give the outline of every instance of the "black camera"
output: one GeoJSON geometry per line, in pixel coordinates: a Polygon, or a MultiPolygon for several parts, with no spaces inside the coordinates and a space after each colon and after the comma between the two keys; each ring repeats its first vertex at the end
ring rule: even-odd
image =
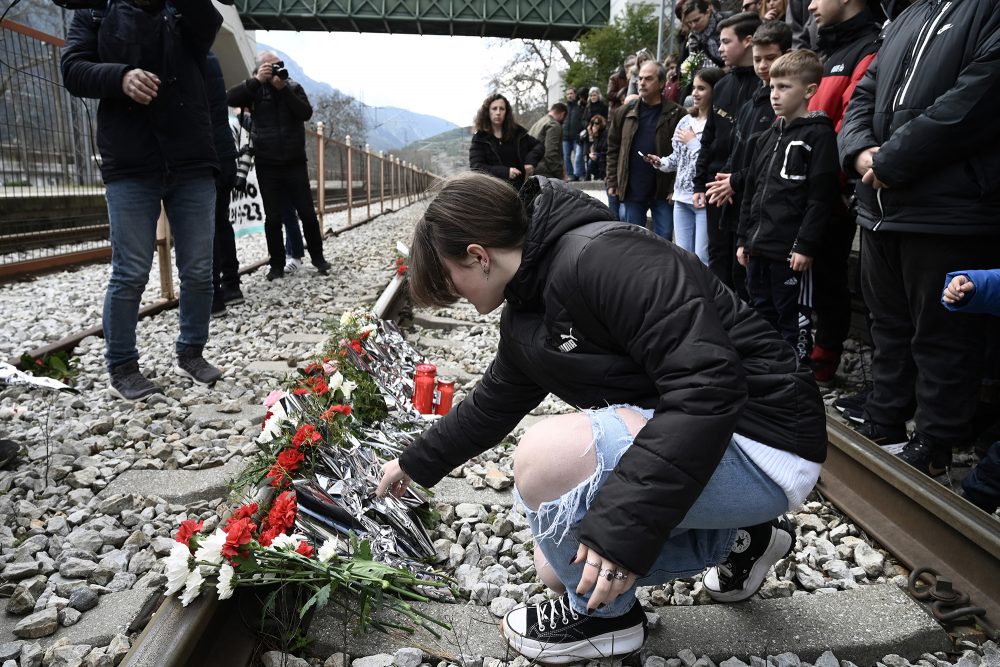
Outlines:
{"type": "Polygon", "coordinates": [[[242,192],[246,191],[248,174],[253,164],[253,149],[251,145],[247,143],[241,150],[237,159],[237,173],[234,185],[234,189],[242,192]]]}
{"type": "Polygon", "coordinates": [[[272,75],[284,81],[289,78],[289,73],[282,60],[271,64],[271,69],[272,75]]]}

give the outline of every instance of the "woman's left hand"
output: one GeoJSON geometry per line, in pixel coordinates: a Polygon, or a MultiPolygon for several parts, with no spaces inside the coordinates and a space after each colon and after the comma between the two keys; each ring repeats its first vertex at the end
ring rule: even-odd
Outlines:
{"type": "Polygon", "coordinates": [[[627,571],[621,566],[609,560],[590,547],[580,544],[574,563],[584,563],[583,573],[576,589],[577,594],[583,595],[592,590],[588,603],[588,613],[614,601],[620,595],[629,589],[636,580],[636,575],[627,571]]]}

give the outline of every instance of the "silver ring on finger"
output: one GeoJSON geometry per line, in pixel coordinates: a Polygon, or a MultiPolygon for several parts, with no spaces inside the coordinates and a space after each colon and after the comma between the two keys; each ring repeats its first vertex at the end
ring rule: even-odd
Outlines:
{"type": "Polygon", "coordinates": [[[605,568],[600,571],[599,576],[604,578],[610,582],[614,580],[614,573],[612,570],[605,568]]]}
{"type": "Polygon", "coordinates": [[[600,568],[601,565],[600,562],[593,561],[587,560],[586,565],[594,567],[600,568]]]}
{"type": "Polygon", "coordinates": [[[617,569],[614,573],[614,579],[617,581],[623,581],[627,579],[629,575],[625,572],[617,569]]]}

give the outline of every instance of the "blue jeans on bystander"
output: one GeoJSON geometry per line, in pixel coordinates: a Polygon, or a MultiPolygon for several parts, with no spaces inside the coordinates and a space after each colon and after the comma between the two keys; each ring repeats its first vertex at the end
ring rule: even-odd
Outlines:
{"type": "Polygon", "coordinates": [[[624,221],[645,227],[647,211],[651,212],[654,224],[654,232],[659,236],[668,240],[672,240],[673,234],[673,209],[670,203],[665,200],[650,199],[642,201],[621,201],[624,212],[624,221]]]}
{"type": "Polygon", "coordinates": [[[135,177],[106,183],[106,197],[109,215],[112,252],[112,270],[104,302],[103,325],[106,344],[106,361],[109,369],[139,358],[136,342],[136,329],[141,298],[149,278],[156,242],[156,229],[162,202],[172,230],[178,274],[180,279],[179,330],[176,346],[178,352],[194,347],[201,347],[207,342],[213,294],[213,251],[216,186],[214,177],[206,170],[204,174],[135,177]]]}
{"type": "Polygon", "coordinates": [[[675,201],[673,213],[675,241],[678,246],[697,255],[702,262],[707,266],[709,261],[708,254],[708,241],[707,212],[705,208],[695,208],[693,204],[675,201]]]}

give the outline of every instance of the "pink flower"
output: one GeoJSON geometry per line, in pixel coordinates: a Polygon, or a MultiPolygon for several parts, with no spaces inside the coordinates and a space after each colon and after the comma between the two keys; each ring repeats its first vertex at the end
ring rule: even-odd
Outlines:
{"type": "Polygon", "coordinates": [[[285,396],[285,392],[276,388],[275,390],[272,390],[264,400],[264,406],[269,408],[272,406],[278,401],[285,396]]]}

